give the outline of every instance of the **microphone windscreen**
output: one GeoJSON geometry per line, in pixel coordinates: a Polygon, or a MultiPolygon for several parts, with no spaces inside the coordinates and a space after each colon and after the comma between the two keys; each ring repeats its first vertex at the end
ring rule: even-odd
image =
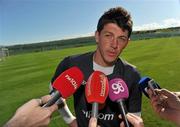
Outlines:
{"type": "Polygon", "coordinates": [[[62,73],[56,79],[53,83],[52,85],[53,87],[54,88],[59,91],[59,92],[63,98],[66,98],[72,95],[80,86],[84,78],[84,76],[80,69],[77,67],[72,67],[68,69],[62,73]]]}
{"type": "Polygon", "coordinates": [[[117,101],[121,99],[127,99],[129,97],[129,93],[128,88],[125,82],[125,81],[120,78],[116,78],[109,81],[109,98],[113,101],[117,101]]]}
{"type": "Polygon", "coordinates": [[[159,85],[152,79],[149,77],[145,77],[147,76],[144,77],[143,76],[140,80],[138,84],[139,84],[140,88],[140,89],[144,94],[146,96],[149,98],[149,96],[147,92],[147,91],[149,88],[154,89],[161,89],[159,85]]]}
{"type": "Polygon", "coordinates": [[[147,92],[148,86],[148,81],[152,80],[148,77],[142,77],[139,82],[138,85],[139,83],[140,89],[144,94],[146,96],[149,98],[149,96],[147,92]]]}
{"type": "Polygon", "coordinates": [[[105,74],[99,71],[94,71],[90,76],[87,81],[85,89],[86,100],[87,98],[88,103],[94,103],[92,102],[102,103],[100,104],[104,103],[108,95],[109,89],[108,79],[107,78],[105,74]]]}

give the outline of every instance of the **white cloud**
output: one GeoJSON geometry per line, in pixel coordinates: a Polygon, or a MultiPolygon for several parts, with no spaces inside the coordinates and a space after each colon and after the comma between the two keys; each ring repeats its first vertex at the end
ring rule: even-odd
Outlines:
{"type": "Polygon", "coordinates": [[[170,26],[171,27],[176,26],[180,26],[180,19],[167,19],[162,22],[168,27],[170,26]]]}
{"type": "Polygon", "coordinates": [[[71,39],[75,38],[82,37],[94,36],[94,33],[87,33],[83,34],[71,35],[63,37],[62,39],[71,39]]]}
{"type": "Polygon", "coordinates": [[[180,26],[180,19],[170,18],[172,19],[166,19],[162,21],[157,23],[157,22],[146,24],[144,24],[140,26],[134,26],[133,30],[137,31],[138,30],[151,30],[155,29],[164,28],[175,27],[180,26]]]}

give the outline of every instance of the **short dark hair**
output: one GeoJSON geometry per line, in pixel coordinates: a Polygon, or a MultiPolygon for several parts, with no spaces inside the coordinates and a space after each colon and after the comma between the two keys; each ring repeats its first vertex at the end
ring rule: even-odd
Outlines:
{"type": "Polygon", "coordinates": [[[107,23],[113,23],[117,24],[120,28],[124,30],[128,30],[128,37],[130,37],[132,30],[132,26],[133,24],[132,19],[130,13],[123,8],[121,7],[115,7],[117,8],[112,8],[105,12],[100,18],[97,25],[97,31],[100,32],[107,23]]]}

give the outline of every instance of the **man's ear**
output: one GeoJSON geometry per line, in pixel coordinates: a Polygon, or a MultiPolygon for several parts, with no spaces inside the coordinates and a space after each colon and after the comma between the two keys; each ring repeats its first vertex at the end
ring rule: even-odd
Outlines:
{"type": "Polygon", "coordinates": [[[129,37],[128,40],[126,41],[128,41],[126,46],[130,43],[131,39],[129,37]]]}
{"type": "Polygon", "coordinates": [[[99,34],[100,34],[97,30],[95,33],[95,38],[97,44],[99,41],[99,34]]]}

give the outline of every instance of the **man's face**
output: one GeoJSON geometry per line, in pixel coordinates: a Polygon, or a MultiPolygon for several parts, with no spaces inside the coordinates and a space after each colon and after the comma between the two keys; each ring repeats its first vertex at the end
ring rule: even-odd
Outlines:
{"type": "Polygon", "coordinates": [[[126,30],[124,31],[115,24],[113,23],[109,23],[107,24],[106,24],[100,33],[96,31],[95,36],[97,44],[97,49],[94,58],[95,62],[99,64],[100,65],[105,66],[109,66],[113,65],[116,60],[119,56],[120,54],[127,45],[129,40],[128,35],[128,31],[126,30]]]}

